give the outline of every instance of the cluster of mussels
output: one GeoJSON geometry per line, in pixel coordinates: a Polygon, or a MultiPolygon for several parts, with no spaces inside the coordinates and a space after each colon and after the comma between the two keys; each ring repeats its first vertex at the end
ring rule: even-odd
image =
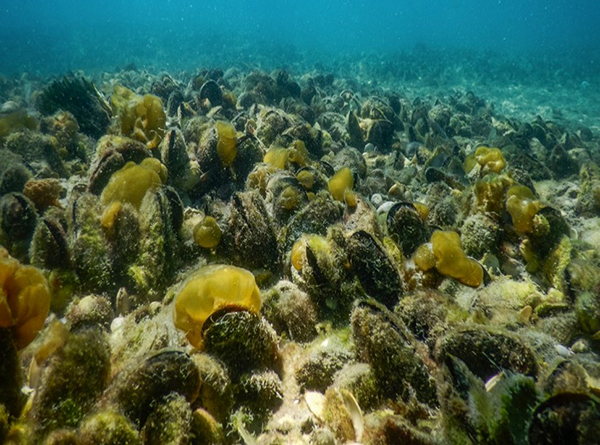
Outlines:
{"type": "Polygon", "coordinates": [[[26,84],[27,79],[0,79],[0,332],[0,442],[54,444],[400,443],[423,444],[503,444],[596,443],[600,434],[600,197],[599,138],[590,131],[538,118],[527,124],[495,114],[492,106],[468,91],[409,100],[409,94],[361,85],[329,75],[309,73],[296,80],[284,71],[243,73],[232,68],[173,76],[131,71],[103,75],[94,82],[70,75],[50,83],[26,84]]]}

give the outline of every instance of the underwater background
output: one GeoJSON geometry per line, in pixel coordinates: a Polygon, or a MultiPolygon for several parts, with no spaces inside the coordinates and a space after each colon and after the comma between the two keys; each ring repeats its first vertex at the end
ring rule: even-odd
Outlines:
{"type": "Polygon", "coordinates": [[[600,436],[600,2],[587,0],[226,1],[152,1],[0,0],[0,444],[87,445],[335,445],[339,444],[494,445],[598,444],[600,436]]]}
{"type": "Polygon", "coordinates": [[[290,65],[306,55],[306,63],[332,64],[331,56],[360,54],[366,52],[397,56],[399,52],[413,50],[416,46],[443,51],[491,51],[505,55],[555,58],[555,63],[568,71],[575,63],[580,80],[595,73],[600,62],[600,4],[592,0],[485,0],[481,1],[453,0],[426,1],[406,0],[393,2],[382,0],[363,1],[335,0],[324,3],[317,1],[233,0],[226,3],[202,1],[194,2],[179,0],[82,2],[75,0],[34,0],[12,1],[3,0],[0,9],[0,73],[28,72],[59,73],[70,70],[114,69],[133,62],[141,68],[188,69],[202,62],[250,63],[257,59],[265,65],[290,65]]]}
{"type": "Polygon", "coordinates": [[[600,90],[600,5],[592,0],[560,0],[548,1],[488,0],[475,2],[458,0],[388,2],[383,0],[365,2],[335,0],[330,2],[258,1],[233,0],[225,4],[171,0],[163,2],[117,1],[87,4],[74,0],[42,1],[25,0],[21,2],[4,1],[0,11],[0,73],[54,75],[80,70],[91,74],[133,67],[154,72],[186,70],[220,66],[271,69],[282,68],[298,73],[315,68],[389,86],[401,86],[416,80],[418,85],[467,88],[477,93],[485,93],[504,111],[504,99],[509,99],[506,110],[529,118],[552,109],[551,102],[565,105],[577,113],[582,124],[598,126],[589,116],[600,114],[600,105],[590,98],[600,90]]]}

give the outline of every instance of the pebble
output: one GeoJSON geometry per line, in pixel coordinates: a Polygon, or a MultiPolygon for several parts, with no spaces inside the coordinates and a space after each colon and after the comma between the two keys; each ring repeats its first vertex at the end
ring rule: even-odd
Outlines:
{"type": "Polygon", "coordinates": [[[379,207],[383,202],[383,198],[381,194],[376,193],[372,195],[371,200],[372,204],[377,207],[379,207]]]}
{"type": "Polygon", "coordinates": [[[390,210],[391,208],[395,203],[396,202],[390,201],[385,201],[387,202],[383,202],[377,209],[377,213],[380,214],[384,213],[390,210]]]}

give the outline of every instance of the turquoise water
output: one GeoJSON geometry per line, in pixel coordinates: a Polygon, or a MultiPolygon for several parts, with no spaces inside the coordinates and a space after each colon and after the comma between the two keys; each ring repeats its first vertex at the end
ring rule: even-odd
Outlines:
{"type": "Polygon", "coordinates": [[[164,1],[128,1],[84,2],[72,0],[2,0],[0,7],[0,73],[34,72],[60,73],[70,70],[111,70],[132,63],[139,67],[153,67],[157,69],[188,69],[204,64],[222,65],[236,62],[279,66],[307,60],[313,63],[327,63],[337,54],[395,53],[421,47],[442,51],[492,51],[498,54],[552,57],[567,66],[577,62],[577,72],[595,72],[600,61],[600,2],[589,0],[485,0],[481,1],[453,0],[354,1],[350,0],[314,1],[269,0],[216,2],[164,1]]]}

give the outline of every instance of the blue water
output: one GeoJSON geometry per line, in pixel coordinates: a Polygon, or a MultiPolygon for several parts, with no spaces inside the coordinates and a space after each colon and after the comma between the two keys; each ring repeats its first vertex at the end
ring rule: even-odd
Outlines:
{"type": "Polygon", "coordinates": [[[208,63],[215,65],[234,62],[255,63],[271,60],[274,65],[284,65],[300,58],[329,61],[332,55],[371,52],[383,53],[407,50],[417,45],[442,50],[452,49],[489,50],[503,54],[549,54],[568,63],[571,57],[593,71],[600,62],[600,2],[596,0],[376,0],[367,1],[335,0],[326,1],[258,0],[204,1],[176,0],[84,2],[80,0],[0,0],[0,73],[36,72],[59,73],[70,70],[111,70],[130,63],[157,69],[185,69],[208,63]]]}

